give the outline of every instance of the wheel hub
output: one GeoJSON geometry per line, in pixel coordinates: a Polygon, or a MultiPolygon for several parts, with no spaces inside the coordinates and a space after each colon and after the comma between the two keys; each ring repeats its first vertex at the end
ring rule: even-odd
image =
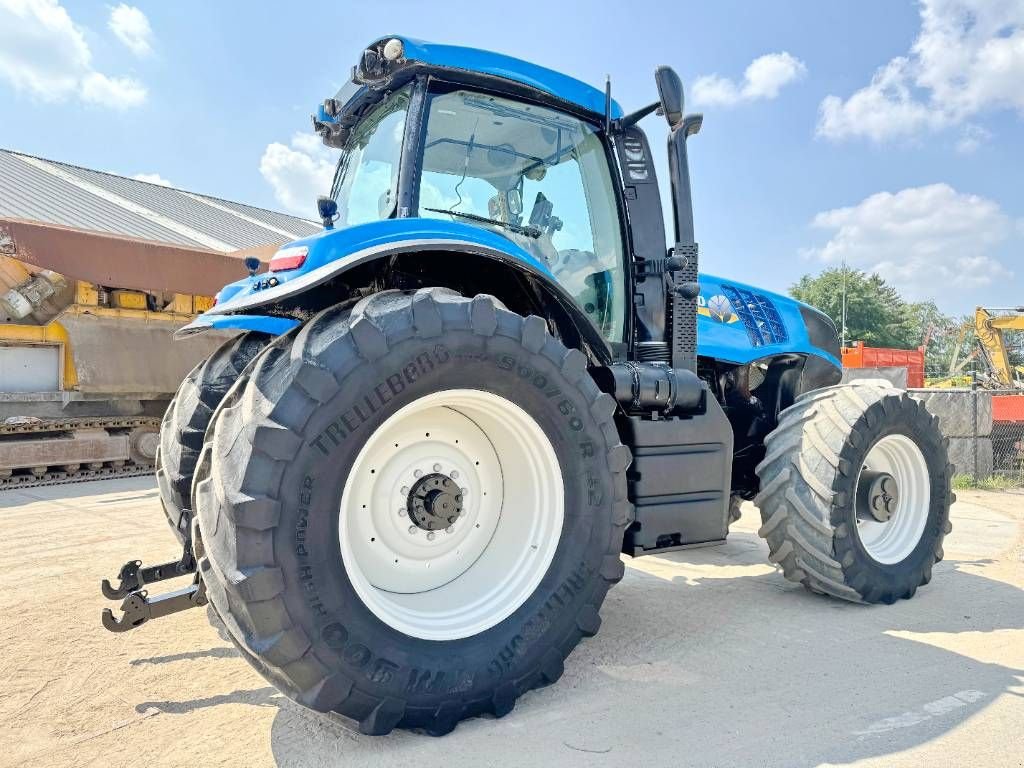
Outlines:
{"type": "Polygon", "coordinates": [[[409,493],[407,503],[408,515],[414,525],[425,531],[435,531],[445,529],[455,524],[463,511],[461,489],[450,476],[440,473],[433,473],[419,479],[409,493]]]}
{"type": "Polygon", "coordinates": [[[391,415],[369,438],[351,465],[340,505],[339,537],[342,563],[363,603],[388,625],[411,636],[439,640],[466,637],[496,624],[516,610],[538,586],[557,549],[563,520],[564,488],[558,459],[548,437],[533,417],[511,401],[483,390],[444,390],[424,396],[391,415]]]}
{"type": "Polygon", "coordinates": [[[864,469],[861,474],[858,490],[858,499],[857,510],[859,519],[868,519],[883,523],[889,521],[899,504],[899,490],[895,478],[887,472],[864,469]]]}

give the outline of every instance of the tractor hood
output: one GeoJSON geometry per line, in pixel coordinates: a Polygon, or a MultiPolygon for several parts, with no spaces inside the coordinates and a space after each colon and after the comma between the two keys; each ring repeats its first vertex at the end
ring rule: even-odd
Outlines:
{"type": "Polygon", "coordinates": [[[698,355],[741,364],[780,354],[808,354],[823,358],[836,367],[840,367],[838,335],[834,324],[828,316],[810,306],[789,297],[737,282],[701,273],[698,301],[698,355]]]}
{"type": "Polygon", "coordinates": [[[217,305],[178,331],[180,337],[212,327],[241,327],[226,320],[226,316],[249,314],[307,290],[357,265],[383,256],[413,251],[462,251],[514,264],[555,284],[554,278],[548,266],[507,238],[480,226],[422,218],[405,218],[379,221],[338,229],[329,229],[282,246],[271,260],[270,271],[250,276],[226,286],[217,294],[217,305]]]}

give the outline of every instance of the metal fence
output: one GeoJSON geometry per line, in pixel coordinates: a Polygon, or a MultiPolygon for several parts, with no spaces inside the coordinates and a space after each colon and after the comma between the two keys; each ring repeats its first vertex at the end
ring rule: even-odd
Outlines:
{"type": "Polygon", "coordinates": [[[1017,390],[992,391],[992,423],[990,437],[992,452],[992,474],[1014,481],[1018,485],[1024,487],[1024,392],[1017,390]]]}
{"type": "Polygon", "coordinates": [[[994,390],[977,387],[931,388],[911,390],[912,394],[925,402],[930,411],[939,417],[941,430],[948,439],[949,461],[954,464],[956,474],[982,480],[994,477],[1024,488],[1024,390],[994,390]]]}

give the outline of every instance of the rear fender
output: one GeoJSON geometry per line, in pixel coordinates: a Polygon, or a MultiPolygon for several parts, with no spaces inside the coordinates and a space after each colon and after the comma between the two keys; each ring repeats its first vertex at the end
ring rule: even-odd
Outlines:
{"type": "Polygon", "coordinates": [[[277,332],[284,332],[305,316],[352,297],[341,291],[345,278],[352,278],[346,289],[403,287],[400,272],[414,271],[423,283],[461,289],[466,283],[466,266],[472,265],[474,291],[492,294],[520,312],[525,303],[530,311],[544,316],[554,324],[567,344],[587,349],[600,364],[612,360],[611,348],[574,300],[556,280],[547,265],[509,239],[480,227],[431,219],[411,218],[380,221],[321,233],[283,246],[288,249],[307,248],[306,260],[299,269],[256,275],[231,285],[216,306],[179,331],[182,336],[212,327],[242,327],[264,331],[268,319],[291,322],[277,332]],[[508,301],[511,292],[530,294],[529,301],[508,301]],[[256,328],[243,318],[262,317],[256,328]],[[403,270],[392,269],[399,260],[403,270]]]}

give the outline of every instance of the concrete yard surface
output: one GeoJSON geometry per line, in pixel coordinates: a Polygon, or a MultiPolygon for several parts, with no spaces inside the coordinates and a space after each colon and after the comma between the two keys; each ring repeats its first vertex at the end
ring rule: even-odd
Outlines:
{"type": "Polygon", "coordinates": [[[787,582],[767,560],[767,548],[756,535],[758,512],[749,504],[726,545],[628,561],[626,575],[603,606],[601,632],[574,651],[558,684],[527,694],[506,718],[469,720],[444,739],[398,731],[385,738],[363,737],[349,721],[304,710],[277,693],[209,625],[204,610],[192,610],[116,636],[101,628],[99,582],[132,557],[155,563],[177,555],[151,478],[132,478],[0,493],[0,649],[0,766],[405,766],[454,768],[492,766],[946,766],[1021,766],[1024,758],[1024,495],[962,491],[953,511],[953,529],[932,582],[911,601],[869,608],[813,595],[787,582]]]}

